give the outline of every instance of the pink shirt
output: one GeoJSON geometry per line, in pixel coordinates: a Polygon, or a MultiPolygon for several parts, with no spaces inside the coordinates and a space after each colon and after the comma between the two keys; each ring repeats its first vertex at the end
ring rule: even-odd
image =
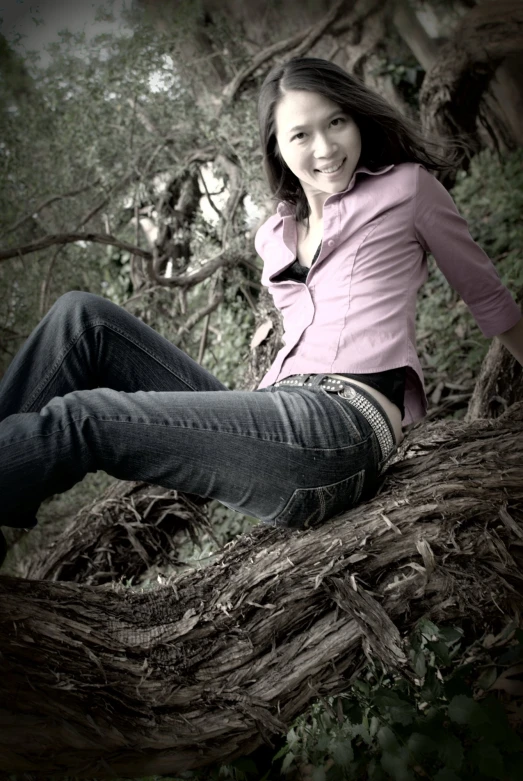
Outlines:
{"type": "Polygon", "coordinates": [[[491,337],[509,329],[520,320],[521,312],[487,255],[471,238],[466,221],[460,216],[450,195],[439,181],[420,164],[403,163],[385,167],[374,173],[362,165],[357,168],[346,190],[328,197],[323,207],[323,235],[321,251],[304,284],[293,280],[274,281],[274,277],[296,260],[297,232],[293,209],[289,204],[280,203],[275,214],[264,223],[256,234],[255,247],[264,262],[262,278],[282,314],[284,327],[283,346],[258,388],[263,388],[291,375],[302,373],[372,373],[407,365],[404,425],[422,419],[427,409],[422,370],[416,350],[415,317],[417,291],[427,279],[427,252],[432,253],[441,271],[468,306],[484,336],[491,337]]]}

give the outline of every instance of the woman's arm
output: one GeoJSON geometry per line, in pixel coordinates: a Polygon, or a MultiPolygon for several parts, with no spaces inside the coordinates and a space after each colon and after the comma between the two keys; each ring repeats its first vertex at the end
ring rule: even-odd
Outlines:
{"type": "Polygon", "coordinates": [[[510,329],[500,334],[496,337],[523,367],[523,317],[510,329]]]}

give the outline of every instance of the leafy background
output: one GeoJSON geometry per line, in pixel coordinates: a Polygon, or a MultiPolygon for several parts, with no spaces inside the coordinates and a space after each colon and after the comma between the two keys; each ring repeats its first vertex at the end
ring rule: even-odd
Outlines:
{"type": "MultiPolygon", "coordinates": [[[[155,201],[167,176],[177,173],[188,152],[207,143],[227,151],[238,161],[251,208],[244,202],[234,238],[234,249],[251,262],[251,272],[237,266],[227,269],[223,301],[213,315],[204,364],[231,387],[240,387],[254,322],[260,264],[251,245],[256,222],[266,212],[268,194],[261,175],[252,93],[219,116],[200,97],[200,84],[193,73],[176,59],[176,43],[129,13],[125,35],[104,34],[89,40],[84,33],[61,32],[44,65],[36,56],[0,38],[0,63],[5,77],[0,84],[0,228],[3,246],[19,246],[45,234],[62,233],[82,228],[115,234],[122,240],[147,246],[133,219],[136,208],[155,201]]],[[[406,642],[411,662],[411,679],[399,678],[378,667],[372,659],[341,697],[318,701],[292,725],[285,739],[274,750],[264,749],[237,762],[179,778],[289,779],[393,779],[399,781],[428,778],[443,781],[522,778],[523,671],[523,635],[516,621],[474,640],[460,627],[438,627],[424,620],[406,642]]],[[[180,334],[183,318],[170,288],[138,290],[133,285],[129,252],[88,243],[42,251],[0,263],[0,369],[4,370],[21,343],[58,295],[73,289],[92,291],[127,307],[196,358],[201,340],[201,326],[180,334]]],[[[467,397],[489,345],[463,304],[431,261],[430,276],[418,303],[418,338],[433,417],[463,417],[467,397]]],[[[469,170],[460,172],[452,194],[473,235],[491,257],[504,281],[514,292],[523,288],[523,150],[499,156],[487,149],[475,157],[469,170]]],[[[62,496],[50,498],[42,508],[39,528],[20,541],[7,560],[7,571],[16,572],[18,562],[59,533],[67,519],[110,484],[107,476],[96,473],[62,496]]],[[[206,536],[196,545],[188,542],[180,554],[187,567],[204,567],[223,544],[251,526],[254,520],[212,505],[214,537],[206,536]]],[[[381,62],[378,71],[391,75],[414,107],[423,74],[412,60],[398,58],[381,62]]],[[[211,256],[218,246],[216,226],[201,213],[194,226],[191,249],[196,257],[211,256]]],[[[247,55],[230,31],[222,30],[223,44],[230,47],[232,61],[239,67],[247,55]]],[[[208,281],[188,292],[187,311],[197,310],[208,298],[208,281]]],[[[155,571],[128,587],[151,588],[170,571],[155,571]]],[[[227,176],[216,167],[213,173],[218,187],[224,188],[227,176]]]]}

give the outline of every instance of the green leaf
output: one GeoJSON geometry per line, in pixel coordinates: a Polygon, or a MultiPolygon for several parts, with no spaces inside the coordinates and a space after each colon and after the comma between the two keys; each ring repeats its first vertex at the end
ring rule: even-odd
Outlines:
{"type": "Polygon", "coordinates": [[[347,719],[353,724],[357,724],[361,723],[363,715],[362,709],[358,703],[347,699],[342,699],[342,706],[343,712],[347,719]]]}
{"type": "Polygon", "coordinates": [[[434,652],[435,655],[442,665],[451,665],[451,659],[447,645],[443,642],[439,641],[428,641],[427,644],[427,648],[434,652]]]}
{"type": "Polygon", "coordinates": [[[444,683],[443,689],[445,695],[449,701],[455,696],[461,694],[471,695],[472,689],[469,681],[476,674],[474,665],[470,663],[465,665],[461,665],[444,683]]]}
{"type": "Polygon", "coordinates": [[[354,752],[350,741],[347,739],[336,743],[335,743],[331,751],[332,758],[336,764],[342,767],[346,767],[352,763],[354,759],[354,752]]]}
{"type": "Polygon", "coordinates": [[[438,755],[442,762],[449,768],[453,770],[459,770],[462,766],[464,754],[461,741],[454,735],[448,732],[442,731],[438,741],[438,755]]]}
{"type": "Polygon", "coordinates": [[[426,661],[424,653],[421,651],[415,653],[412,660],[412,667],[418,678],[422,678],[425,676],[427,667],[426,666],[426,661]]]}
{"type": "Polygon", "coordinates": [[[477,726],[486,722],[487,718],[485,714],[478,703],[471,698],[464,695],[456,695],[450,702],[448,708],[448,715],[451,720],[459,724],[471,726],[477,726]]]}
{"type": "Polygon", "coordinates": [[[483,776],[496,779],[503,779],[504,775],[503,759],[498,748],[491,744],[482,742],[473,746],[469,751],[466,758],[480,771],[483,776]]]}
{"type": "Polygon", "coordinates": [[[295,759],[295,754],[291,751],[289,751],[286,755],[282,764],[281,771],[284,775],[291,766],[295,759]]]}
{"type": "Polygon", "coordinates": [[[406,725],[411,724],[416,714],[414,705],[398,696],[394,691],[381,687],[376,692],[373,699],[374,705],[384,713],[388,712],[393,722],[397,722],[406,725]]]}
{"type": "Polygon", "coordinates": [[[368,697],[370,692],[370,688],[368,683],[360,679],[356,679],[353,684],[354,687],[366,696],[368,697]]]}
{"type": "Polygon", "coordinates": [[[436,773],[433,777],[432,781],[461,781],[461,777],[457,775],[453,770],[447,768],[443,768],[436,773]]]}
{"type": "Polygon", "coordinates": [[[438,627],[432,622],[425,618],[420,620],[416,628],[426,638],[430,639],[435,636],[438,637],[440,631],[438,627]]]}
{"type": "Polygon", "coordinates": [[[512,729],[509,723],[505,709],[500,701],[493,697],[492,695],[481,701],[481,707],[488,720],[485,724],[480,725],[476,730],[476,736],[483,736],[489,743],[497,745],[503,752],[523,751],[523,742],[512,729]]]}
{"type": "Polygon", "coordinates": [[[393,753],[386,751],[383,752],[381,759],[381,764],[384,770],[396,781],[414,781],[414,776],[408,765],[409,756],[407,748],[402,748],[397,752],[393,753]]]}
{"type": "MultiPolygon", "coordinates": [[[[362,723],[351,725],[350,731],[353,738],[360,737],[367,745],[371,743],[372,738],[368,728],[362,723]]],[[[376,731],[375,728],[373,735],[376,731]]]]}
{"type": "Polygon", "coordinates": [[[273,761],[279,759],[283,757],[289,752],[289,748],[290,748],[288,744],[286,744],[273,756],[273,761]]]}
{"type": "Polygon", "coordinates": [[[463,638],[463,630],[453,627],[444,627],[439,630],[440,637],[447,643],[455,643],[463,638]]]}
{"type": "Polygon", "coordinates": [[[443,692],[442,685],[436,674],[435,668],[429,667],[426,674],[424,684],[420,692],[421,700],[427,702],[431,702],[440,698],[443,692]]]}
{"type": "Polygon", "coordinates": [[[434,740],[428,736],[418,732],[413,732],[408,739],[407,744],[408,749],[416,760],[422,761],[425,757],[438,750],[438,746],[434,740]]]}
{"type": "Polygon", "coordinates": [[[330,742],[329,736],[324,732],[318,736],[315,745],[315,749],[321,752],[325,752],[328,749],[330,742]]]}
{"type": "Polygon", "coordinates": [[[385,781],[386,777],[383,768],[377,762],[374,757],[370,762],[367,768],[367,773],[369,781],[385,781]]]}
{"type": "Polygon", "coordinates": [[[253,775],[259,777],[259,771],[254,761],[247,757],[241,757],[231,762],[231,766],[243,773],[253,775]]]}
{"type": "Polygon", "coordinates": [[[476,683],[477,686],[485,691],[489,689],[496,680],[498,675],[497,669],[495,665],[492,665],[483,670],[476,683]]]}
{"type": "Polygon", "coordinates": [[[312,777],[312,781],[325,781],[326,777],[325,769],[322,767],[315,767],[312,772],[311,777],[312,777]]]}
{"type": "Polygon", "coordinates": [[[378,743],[381,748],[383,752],[394,752],[399,750],[399,745],[397,740],[392,730],[388,726],[384,726],[379,729],[377,735],[378,743]]]}

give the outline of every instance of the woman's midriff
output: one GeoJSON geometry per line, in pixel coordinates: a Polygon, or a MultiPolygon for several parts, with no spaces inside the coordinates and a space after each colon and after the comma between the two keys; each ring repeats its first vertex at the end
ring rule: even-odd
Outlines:
{"type": "MultiPolygon", "coordinates": [[[[395,434],[397,444],[399,445],[404,438],[401,423],[402,418],[400,409],[387,398],[384,394],[368,385],[352,378],[349,383],[360,386],[376,399],[382,407],[388,417],[395,434]]],[[[349,378],[342,375],[333,374],[328,376],[347,381],[349,378]]]]}

